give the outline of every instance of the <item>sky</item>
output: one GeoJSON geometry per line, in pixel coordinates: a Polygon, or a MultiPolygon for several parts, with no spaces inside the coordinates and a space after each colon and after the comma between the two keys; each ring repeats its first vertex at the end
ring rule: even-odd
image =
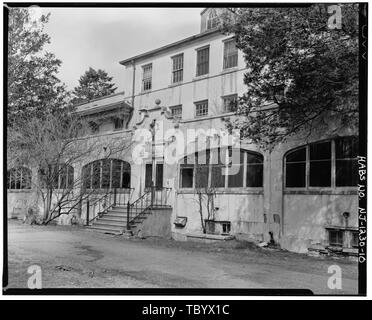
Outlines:
{"type": "Polygon", "coordinates": [[[51,36],[51,43],[45,46],[46,50],[55,54],[62,62],[58,77],[71,90],[78,85],[78,80],[89,67],[106,70],[118,88],[117,92],[123,91],[124,83],[124,66],[120,65],[119,61],[199,33],[200,25],[200,13],[203,8],[43,8],[42,13],[50,12],[51,16],[44,30],[51,36]]]}

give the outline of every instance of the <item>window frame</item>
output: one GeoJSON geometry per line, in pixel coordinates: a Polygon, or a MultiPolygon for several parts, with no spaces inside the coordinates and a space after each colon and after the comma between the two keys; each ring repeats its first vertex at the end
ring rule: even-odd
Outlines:
{"type": "Polygon", "coordinates": [[[82,169],[83,189],[90,190],[125,189],[131,189],[131,185],[132,181],[131,176],[131,167],[130,163],[124,160],[115,158],[108,158],[106,159],[98,159],[84,165],[82,169]],[[120,161],[120,178],[119,187],[113,187],[113,175],[114,161],[120,161]],[[110,162],[109,171],[110,171],[109,178],[109,188],[103,187],[103,163],[106,160],[110,162]],[[99,176],[99,187],[94,187],[93,184],[93,168],[95,164],[98,164],[100,169],[99,176]],[[123,187],[123,172],[129,172],[129,186],[123,187]],[[90,181],[88,187],[85,181],[85,171],[83,170],[88,170],[90,167],[88,175],[90,181]],[[127,165],[127,168],[123,167],[127,165]]]}
{"type": "Polygon", "coordinates": [[[237,47],[236,46],[236,42],[234,38],[228,38],[230,39],[223,40],[224,45],[223,58],[223,70],[227,70],[231,69],[236,68],[238,67],[239,59],[239,51],[237,47]],[[233,54],[231,54],[227,55],[227,45],[231,43],[235,43],[236,53],[235,50],[233,54]],[[227,61],[228,61],[227,58],[229,58],[231,56],[235,56],[236,54],[236,65],[231,66],[227,66],[226,60],[227,61]]]}
{"type": "Polygon", "coordinates": [[[171,115],[174,117],[178,117],[176,118],[182,119],[182,110],[183,112],[182,104],[177,105],[171,106],[169,108],[171,112],[171,115]],[[180,114],[175,114],[173,113],[175,109],[176,110],[180,110],[179,109],[181,110],[180,114]]]}
{"type": "Polygon", "coordinates": [[[291,149],[286,152],[283,157],[283,190],[287,192],[311,192],[322,191],[326,192],[339,191],[352,191],[357,190],[357,186],[336,186],[336,140],[341,139],[354,138],[359,139],[359,136],[342,136],[333,138],[315,141],[314,142],[291,149]],[[331,145],[331,186],[310,186],[310,146],[321,143],[325,143],[330,141],[331,145]],[[287,156],[291,153],[304,147],[306,151],[305,170],[305,187],[287,187],[286,183],[287,175],[287,156]]]}
{"type": "MultiPolygon", "coordinates": [[[[23,166],[17,166],[19,167],[10,168],[7,172],[7,191],[10,192],[21,192],[32,189],[32,171],[30,168],[23,166]],[[18,182],[20,186],[19,188],[11,188],[12,180],[12,173],[14,179],[14,172],[18,172],[16,171],[20,171],[20,179],[15,179],[15,184],[16,186],[18,182]],[[22,188],[22,182],[24,174],[25,174],[27,180],[25,180],[26,187],[22,188]],[[8,179],[9,176],[9,181],[8,179]],[[9,184],[9,189],[8,187],[9,184]]],[[[15,174],[18,176],[18,173],[15,174]]]]}
{"type": "Polygon", "coordinates": [[[208,99],[207,99],[199,101],[195,102],[194,101],[195,109],[195,118],[199,118],[208,116],[209,114],[209,103],[208,99]],[[201,105],[206,104],[206,110],[207,110],[206,114],[198,114],[198,107],[203,106],[201,105]]]}
{"type": "Polygon", "coordinates": [[[223,113],[229,113],[236,112],[236,109],[235,111],[227,110],[226,109],[225,99],[231,98],[234,97],[236,98],[236,108],[237,110],[238,104],[238,102],[239,98],[237,93],[233,94],[232,94],[221,96],[223,107],[223,113]]]}
{"type": "Polygon", "coordinates": [[[184,68],[184,53],[180,53],[171,57],[172,61],[172,76],[171,83],[174,84],[178,84],[183,82],[184,68]],[[175,64],[177,66],[175,63],[177,58],[182,58],[182,63],[179,63],[178,68],[175,68],[175,64]],[[176,81],[175,80],[175,74],[178,73],[179,71],[181,75],[180,80],[176,81]],[[180,65],[182,66],[179,66],[180,65]]]}
{"type": "MultiPolygon", "coordinates": [[[[177,166],[178,180],[177,187],[179,191],[194,192],[196,188],[196,169],[197,167],[196,154],[205,152],[209,150],[208,177],[208,188],[213,188],[217,191],[225,191],[233,193],[243,190],[255,192],[262,192],[264,183],[265,172],[264,167],[264,155],[259,152],[255,151],[249,150],[242,148],[239,149],[239,158],[240,156],[240,152],[243,152],[243,158],[241,159],[243,162],[242,182],[242,186],[234,187],[229,187],[229,183],[228,174],[224,175],[224,187],[212,187],[212,174],[213,168],[222,166],[220,164],[214,162],[213,158],[213,154],[219,154],[212,151],[219,148],[211,148],[213,149],[206,149],[197,151],[193,154],[188,155],[180,159],[177,166]],[[262,159],[262,185],[258,187],[249,187],[247,186],[248,154],[257,155],[262,159]],[[184,188],[182,186],[182,177],[181,170],[185,168],[193,168],[193,176],[192,187],[184,188]],[[189,157],[193,157],[193,163],[187,163],[185,162],[189,157]]],[[[226,163],[222,165],[225,169],[227,173],[230,165],[226,160],[226,163]]],[[[220,149],[224,151],[226,156],[227,154],[228,147],[224,147],[220,149]]]]}
{"type": "Polygon", "coordinates": [[[152,63],[149,63],[142,66],[142,92],[150,92],[152,89],[152,75],[153,67],[152,63]],[[146,73],[146,68],[148,68],[152,71],[150,71],[148,76],[146,73]],[[148,84],[149,82],[149,88],[145,89],[145,85],[146,83],[148,84]]]}
{"type": "MultiPolygon", "coordinates": [[[[164,180],[165,174],[164,176],[165,168],[163,161],[155,161],[155,190],[160,190],[164,188],[164,180]],[[158,166],[162,166],[162,174],[161,179],[162,185],[160,186],[158,186],[158,166]]],[[[150,186],[146,184],[146,168],[147,166],[151,166],[151,178],[150,183],[152,183],[152,174],[153,170],[152,165],[152,161],[148,161],[143,164],[145,164],[144,181],[145,190],[150,190],[151,188],[151,184],[150,186]]]]}
{"type": "Polygon", "coordinates": [[[196,77],[200,77],[207,76],[210,72],[210,45],[208,45],[195,49],[196,51],[196,77]],[[207,72],[203,73],[199,73],[199,69],[201,64],[203,63],[199,62],[199,53],[204,50],[208,50],[207,61],[208,62],[202,62],[207,65],[207,72]]]}
{"type": "Polygon", "coordinates": [[[211,8],[211,9],[208,13],[206,21],[206,30],[212,30],[218,27],[219,17],[218,19],[218,14],[214,8],[211,8]]]}
{"type": "MultiPolygon", "coordinates": [[[[60,163],[59,165],[58,163],[58,176],[55,182],[56,182],[57,186],[54,187],[54,190],[70,190],[74,189],[74,178],[75,170],[73,166],[69,164],[64,163],[60,163]],[[62,188],[61,185],[62,179],[65,179],[65,187],[62,188]],[[72,181],[70,181],[70,177],[71,171],[72,169],[72,181]],[[66,172],[62,171],[64,170],[63,166],[67,168],[66,172]]],[[[43,170],[39,169],[38,173],[39,179],[43,176],[43,170]]],[[[41,181],[41,188],[45,190],[45,183],[41,181]]],[[[56,166],[51,166],[52,169],[55,170],[54,167],[56,166]]]]}

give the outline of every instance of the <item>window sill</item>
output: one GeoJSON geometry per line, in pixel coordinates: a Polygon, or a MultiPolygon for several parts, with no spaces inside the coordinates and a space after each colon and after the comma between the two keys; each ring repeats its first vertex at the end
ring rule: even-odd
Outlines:
{"type": "Polygon", "coordinates": [[[183,81],[181,81],[179,82],[173,83],[169,85],[168,84],[168,88],[171,88],[179,86],[183,84],[183,81]]]}
{"type": "Polygon", "coordinates": [[[193,79],[193,81],[196,81],[205,79],[209,78],[209,74],[203,74],[205,75],[195,76],[193,79]]]}
{"type": "Polygon", "coordinates": [[[209,115],[208,114],[206,115],[199,115],[201,116],[195,115],[195,119],[199,119],[208,118],[209,115]]]}
{"type": "Polygon", "coordinates": [[[34,190],[30,189],[7,189],[7,192],[10,193],[30,193],[34,190]]]}
{"type": "Polygon", "coordinates": [[[343,226],[336,226],[328,225],[330,226],[325,226],[325,229],[328,230],[336,230],[353,231],[358,231],[359,229],[358,227],[354,227],[350,226],[347,227],[343,226]]]}
{"type": "Polygon", "coordinates": [[[152,89],[148,89],[150,90],[145,90],[141,91],[140,95],[141,93],[141,95],[148,94],[152,92],[152,89]]]}
{"type": "MultiPolygon", "coordinates": [[[[263,189],[261,188],[217,188],[215,192],[217,194],[250,194],[263,195],[263,189]]],[[[196,189],[192,188],[182,188],[184,189],[180,189],[176,190],[176,194],[196,194],[196,189]]]]}
{"type": "Polygon", "coordinates": [[[224,69],[219,73],[222,75],[232,73],[238,71],[239,71],[239,70],[238,66],[234,66],[234,67],[224,69]]]}
{"type": "Polygon", "coordinates": [[[335,189],[314,189],[310,190],[292,189],[294,190],[289,189],[285,189],[283,193],[286,194],[310,195],[357,195],[357,189],[349,189],[347,190],[343,189],[339,190],[335,189]]]}

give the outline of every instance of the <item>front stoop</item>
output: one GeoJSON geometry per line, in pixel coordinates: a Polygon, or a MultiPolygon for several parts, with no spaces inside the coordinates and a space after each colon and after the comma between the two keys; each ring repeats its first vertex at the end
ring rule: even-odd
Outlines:
{"type": "Polygon", "coordinates": [[[144,209],[140,208],[136,208],[138,216],[133,220],[131,221],[129,231],[127,228],[127,207],[121,206],[115,206],[106,213],[96,219],[91,226],[86,226],[90,230],[113,235],[120,235],[129,238],[140,233],[144,233],[153,236],[162,236],[162,229],[164,229],[164,224],[169,220],[168,224],[170,230],[170,215],[173,209],[169,206],[150,208],[143,212],[144,209]],[[158,219],[164,214],[161,214],[168,211],[169,218],[158,219]]]}
{"type": "Polygon", "coordinates": [[[187,241],[191,241],[207,243],[213,243],[222,241],[226,241],[235,239],[236,238],[232,235],[223,235],[207,234],[193,233],[189,233],[185,235],[187,241]]]}

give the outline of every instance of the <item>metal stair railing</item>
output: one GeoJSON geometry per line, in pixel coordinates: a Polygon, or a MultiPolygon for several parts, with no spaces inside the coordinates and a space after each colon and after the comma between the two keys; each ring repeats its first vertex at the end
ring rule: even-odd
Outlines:
{"type": "Polygon", "coordinates": [[[86,226],[88,226],[96,219],[101,217],[109,211],[112,208],[116,206],[125,205],[130,199],[132,192],[133,188],[114,188],[106,191],[104,195],[97,199],[95,199],[91,203],[90,197],[91,195],[87,197],[86,206],[86,226]],[[94,217],[90,218],[91,207],[93,210],[93,216],[94,217]],[[95,215],[95,210],[98,205],[98,211],[95,215]]]}
{"type": "Polygon", "coordinates": [[[168,201],[171,188],[163,187],[155,187],[153,186],[146,190],[144,194],[131,204],[128,200],[127,207],[127,220],[126,227],[127,231],[130,231],[130,226],[136,219],[142,215],[148,210],[154,208],[159,208],[167,206],[168,201]]]}

